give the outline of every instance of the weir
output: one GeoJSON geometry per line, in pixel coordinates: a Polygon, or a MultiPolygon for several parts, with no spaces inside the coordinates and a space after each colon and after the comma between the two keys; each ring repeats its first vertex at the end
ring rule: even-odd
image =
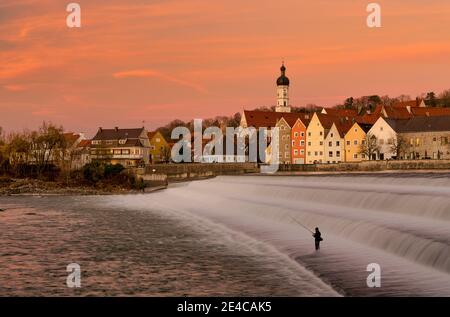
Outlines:
{"type": "Polygon", "coordinates": [[[141,208],[145,210],[167,210],[198,229],[199,223],[192,220],[197,217],[250,237],[271,246],[293,259],[301,266],[307,268],[348,295],[427,294],[450,295],[450,179],[446,176],[417,175],[367,176],[316,176],[312,177],[288,176],[222,176],[212,179],[184,184],[139,200],[123,198],[128,208],[141,208]],[[383,273],[383,288],[368,290],[365,281],[367,276],[366,267],[369,263],[379,263],[383,273]],[[311,233],[299,227],[293,218],[310,228],[319,227],[324,239],[320,253],[314,251],[311,233]]]}

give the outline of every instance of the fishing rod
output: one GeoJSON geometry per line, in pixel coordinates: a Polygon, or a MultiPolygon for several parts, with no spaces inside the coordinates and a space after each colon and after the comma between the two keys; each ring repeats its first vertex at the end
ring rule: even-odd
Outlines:
{"type": "Polygon", "coordinates": [[[306,229],[313,234],[314,234],[314,232],[304,225],[291,216],[290,215],[288,216],[298,224],[304,228],[306,229]]]}

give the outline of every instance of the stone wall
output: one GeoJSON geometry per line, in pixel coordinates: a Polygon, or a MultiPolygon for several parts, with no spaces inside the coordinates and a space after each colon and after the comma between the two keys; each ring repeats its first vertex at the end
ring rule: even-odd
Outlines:
{"type": "Polygon", "coordinates": [[[389,161],[367,161],[351,163],[347,162],[332,164],[324,164],[292,165],[280,165],[279,171],[284,172],[309,172],[344,171],[373,171],[396,170],[438,169],[450,169],[450,160],[391,160],[389,161]]]}

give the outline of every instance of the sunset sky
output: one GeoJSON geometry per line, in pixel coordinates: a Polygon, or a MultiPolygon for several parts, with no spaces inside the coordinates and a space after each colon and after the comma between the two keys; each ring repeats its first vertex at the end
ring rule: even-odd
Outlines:
{"type": "Polygon", "coordinates": [[[81,5],[82,27],[69,29],[66,25],[66,5],[73,1],[50,0],[0,0],[0,126],[9,131],[35,128],[44,120],[61,124],[68,130],[86,133],[91,136],[100,127],[132,127],[144,125],[150,130],[177,118],[184,120],[226,115],[263,105],[275,105],[275,83],[282,59],[286,62],[287,74],[291,81],[291,105],[298,106],[314,103],[323,106],[332,106],[348,97],[374,94],[396,96],[407,93],[413,97],[427,91],[439,92],[450,87],[450,0],[398,0],[378,1],[344,0],[335,1],[315,0],[74,0],[81,5]],[[382,9],[382,28],[368,28],[366,24],[366,5],[371,2],[379,2],[382,9]]]}

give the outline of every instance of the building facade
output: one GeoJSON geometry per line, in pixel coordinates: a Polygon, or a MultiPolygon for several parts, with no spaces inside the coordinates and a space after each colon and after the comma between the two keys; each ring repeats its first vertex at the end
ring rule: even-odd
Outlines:
{"type": "Polygon", "coordinates": [[[277,123],[276,125],[279,129],[279,151],[278,156],[280,165],[281,164],[291,164],[291,128],[288,123],[284,118],[281,118],[277,123]]]}
{"type": "Polygon", "coordinates": [[[292,150],[291,154],[292,160],[292,164],[305,164],[306,160],[306,144],[307,140],[306,136],[307,132],[307,122],[303,122],[299,117],[293,126],[291,130],[291,144],[292,150]]]}
{"type": "Polygon", "coordinates": [[[375,157],[372,159],[379,160],[388,160],[397,157],[395,146],[397,142],[397,135],[395,131],[389,123],[393,121],[391,120],[380,117],[371,128],[368,133],[376,138],[378,143],[379,149],[376,154],[374,152],[375,157]]]}
{"type": "Polygon", "coordinates": [[[106,129],[100,128],[95,136],[91,141],[91,147],[90,152],[91,156],[91,160],[101,161],[112,164],[120,164],[126,167],[134,167],[143,166],[149,163],[150,153],[150,143],[148,137],[148,133],[145,128],[121,129],[117,127],[113,129],[106,129]]]}
{"type": "Polygon", "coordinates": [[[152,164],[165,163],[170,161],[170,151],[171,149],[168,143],[163,136],[159,131],[148,132],[148,137],[150,144],[150,155],[149,159],[152,164]]]}
{"type": "Polygon", "coordinates": [[[361,148],[365,143],[367,132],[369,129],[367,125],[359,124],[355,122],[345,135],[344,139],[345,143],[344,145],[345,151],[345,162],[358,162],[369,159],[364,153],[361,153],[361,148]]]}
{"type": "Polygon", "coordinates": [[[324,146],[325,162],[328,163],[338,163],[344,161],[344,138],[341,134],[335,122],[332,126],[328,132],[325,138],[324,142],[324,146]]]}

